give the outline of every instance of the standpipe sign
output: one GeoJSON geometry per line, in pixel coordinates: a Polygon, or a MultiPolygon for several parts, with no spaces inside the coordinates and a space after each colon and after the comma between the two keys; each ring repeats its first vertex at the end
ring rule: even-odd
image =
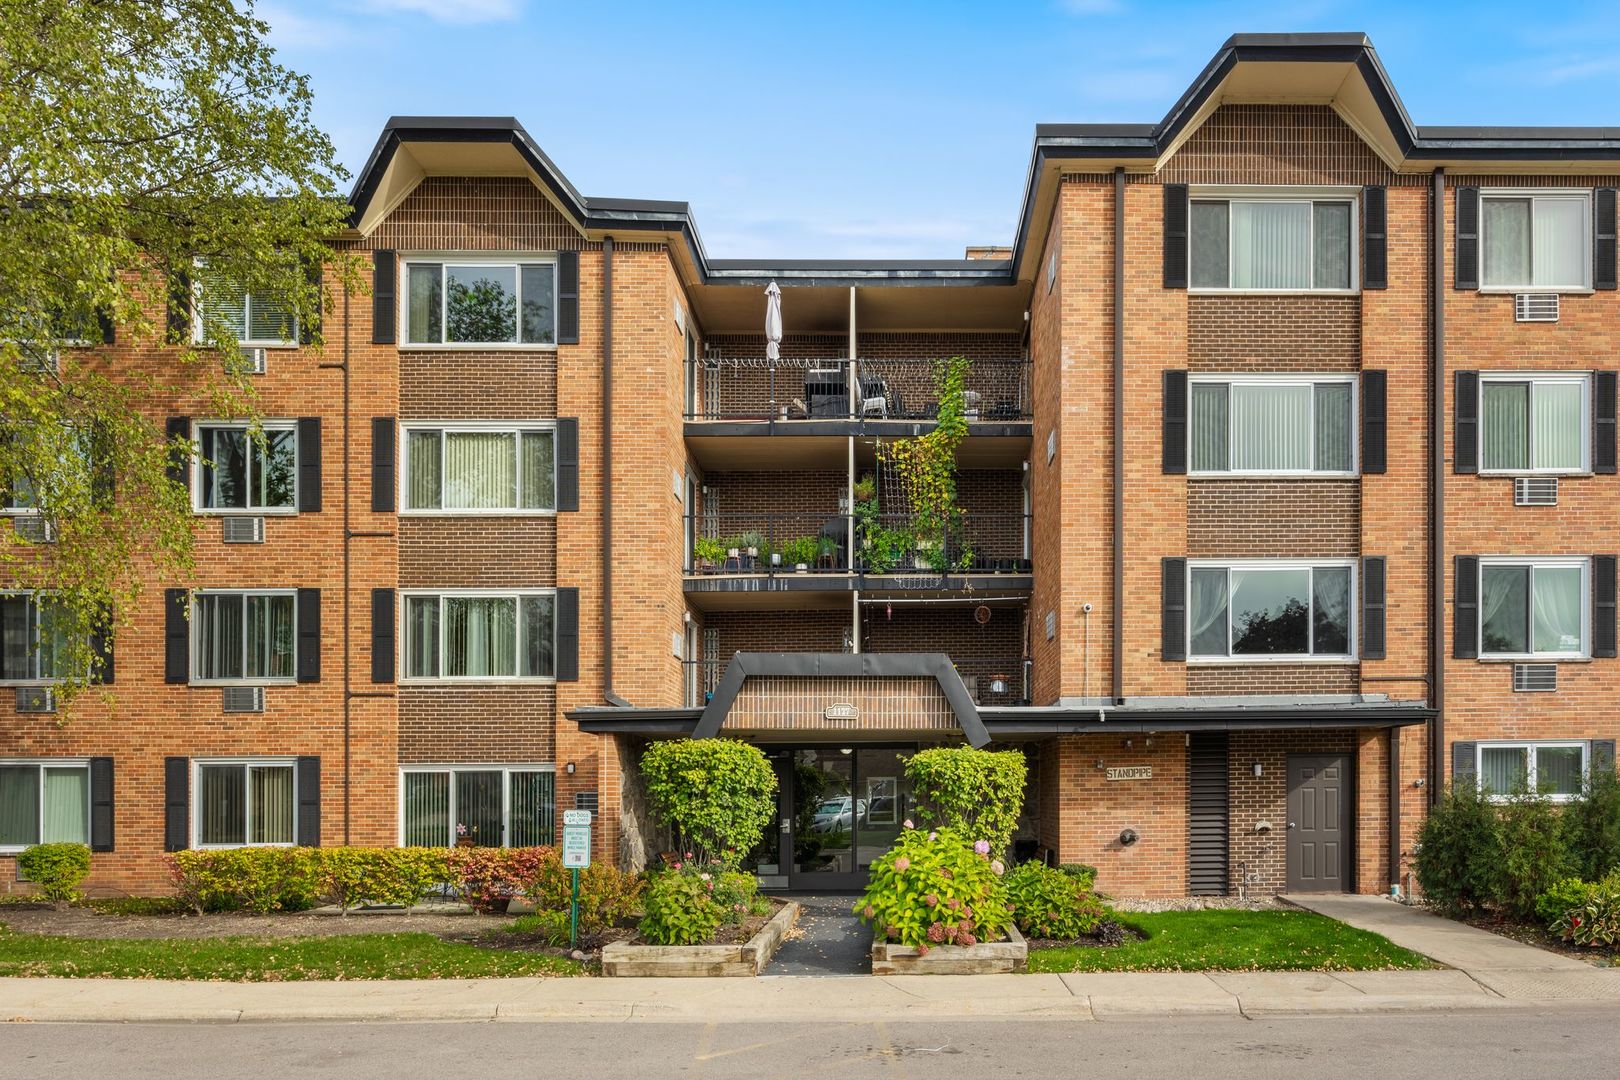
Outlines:
{"type": "Polygon", "coordinates": [[[1105,777],[1107,781],[1122,781],[1145,780],[1152,778],[1152,767],[1146,765],[1107,767],[1105,777]]]}

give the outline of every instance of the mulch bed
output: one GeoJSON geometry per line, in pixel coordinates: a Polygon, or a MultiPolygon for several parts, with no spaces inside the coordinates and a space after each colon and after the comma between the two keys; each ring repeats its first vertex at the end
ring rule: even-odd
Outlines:
{"type": "Polygon", "coordinates": [[[1575,945],[1535,924],[1518,922],[1496,914],[1484,914],[1464,917],[1458,920],[1469,925],[1542,949],[1577,959],[1596,967],[1620,967],[1620,949],[1609,950],[1575,945]]]}
{"type": "Polygon", "coordinates": [[[1141,940],[1144,936],[1135,930],[1117,923],[1106,923],[1106,929],[1100,929],[1098,933],[1087,935],[1074,939],[1059,939],[1026,937],[1026,943],[1029,949],[1082,947],[1089,948],[1113,948],[1130,941],[1141,940]]]}

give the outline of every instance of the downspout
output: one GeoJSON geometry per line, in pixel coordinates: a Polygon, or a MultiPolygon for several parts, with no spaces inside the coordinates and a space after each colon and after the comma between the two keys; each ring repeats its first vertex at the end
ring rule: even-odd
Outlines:
{"type": "Polygon", "coordinates": [[[1116,704],[1124,704],[1123,654],[1124,650],[1123,612],[1124,582],[1124,511],[1125,449],[1124,445],[1125,351],[1125,279],[1125,169],[1117,165],[1114,172],[1113,362],[1114,370],[1113,402],[1114,406],[1113,439],[1113,534],[1112,597],[1113,603],[1111,659],[1112,665],[1112,692],[1116,704]]]}
{"type": "Polygon", "coordinates": [[[1400,772],[1400,742],[1401,728],[1393,725],[1389,730],[1388,775],[1388,883],[1395,886],[1401,883],[1401,810],[1402,786],[1400,772]]]}
{"type": "Polygon", "coordinates": [[[603,399],[602,418],[601,496],[602,508],[601,543],[603,592],[602,603],[603,697],[608,704],[622,708],[631,708],[630,703],[617,695],[613,688],[613,630],[612,489],[613,328],[612,265],[614,239],[608,236],[603,239],[602,295],[603,299],[602,322],[603,399]]]}
{"type": "Polygon", "coordinates": [[[1429,731],[1428,789],[1429,805],[1434,805],[1441,793],[1445,744],[1444,695],[1445,538],[1444,533],[1445,340],[1444,325],[1445,269],[1444,235],[1445,169],[1436,167],[1433,174],[1431,240],[1432,282],[1431,352],[1430,501],[1430,703],[1434,712],[1429,731]]]}

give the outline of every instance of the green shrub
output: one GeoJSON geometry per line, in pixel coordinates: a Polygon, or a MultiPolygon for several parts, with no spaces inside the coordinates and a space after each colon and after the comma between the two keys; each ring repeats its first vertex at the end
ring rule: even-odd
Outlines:
{"type": "Polygon", "coordinates": [[[503,912],[511,899],[528,895],[533,889],[547,860],[555,857],[555,850],[548,847],[460,847],[446,851],[448,867],[462,897],[476,912],[487,913],[503,912]]]}
{"type": "Polygon", "coordinates": [[[1586,904],[1596,889],[1596,885],[1574,877],[1567,877],[1557,882],[1536,899],[1536,916],[1543,925],[1551,927],[1558,923],[1571,911],[1586,904]]]}
{"type": "MultiPolygon", "coordinates": [[[[579,930],[582,935],[596,934],[626,923],[638,908],[644,884],[641,876],[623,871],[605,862],[594,862],[580,872],[579,895],[579,930]]],[[[572,897],[572,880],[570,871],[562,866],[560,855],[555,849],[548,849],[549,853],[540,863],[526,896],[540,912],[562,912],[566,920],[572,897]]]]}
{"type": "Polygon", "coordinates": [[[1562,808],[1566,842],[1577,874],[1585,881],[1596,882],[1620,867],[1620,779],[1612,769],[1594,768],[1580,795],[1562,808]]]}
{"type": "Polygon", "coordinates": [[[654,875],[646,890],[644,900],[644,914],[638,926],[641,936],[650,943],[661,945],[695,945],[711,941],[724,919],[724,913],[713,897],[712,883],[676,870],[667,870],[654,875]]]}
{"type": "Polygon", "coordinates": [[[1612,948],[1620,943],[1620,881],[1612,875],[1602,882],[1589,887],[1590,891],[1581,904],[1568,910],[1553,926],[1553,930],[1566,940],[1582,946],[1612,948]]]}
{"type": "Polygon", "coordinates": [[[1097,872],[1097,868],[1088,864],[1074,863],[1058,864],[1057,870],[1079,881],[1082,888],[1089,891],[1094,887],[1097,872]]]}
{"type": "Polygon", "coordinates": [[[1455,784],[1431,809],[1420,830],[1413,860],[1419,883],[1427,900],[1450,915],[1478,911],[1500,896],[1504,853],[1496,806],[1469,781],[1455,784]]]}
{"type": "Polygon", "coordinates": [[[1011,842],[1023,800],[1027,773],[1027,763],[1022,751],[987,751],[967,747],[927,748],[909,758],[904,767],[911,782],[920,823],[954,829],[971,838],[988,840],[994,853],[1005,853],[1011,842]]]}
{"type": "Polygon", "coordinates": [[[35,885],[41,898],[50,901],[60,907],[66,906],[79,898],[78,886],[91,871],[91,851],[87,845],[76,843],[46,843],[28,847],[17,855],[17,866],[22,876],[35,885]]]}
{"type": "Polygon", "coordinates": [[[248,848],[187,850],[168,855],[169,868],[179,896],[198,913],[243,910],[260,914],[278,911],[302,911],[314,906],[319,896],[319,870],[317,860],[319,848],[254,847],[248,848]]]}
{"type": "Polygon", "coordinates": [[[430,889],[451,879],[449,850],[436,848],[392,848],[337,847],[318,849],[316,856],[320,896],[324,902],[335,905],[345,912],[364,903],[414,907],[430,889]]]}
{"type": "Polygon", "coordinates": [[[1071,940],[1094,933],[1107,912],[1076,876],[1032,861],[1013,868],[1004,878],[1008,909],[1020,930],[1032,937],[1061,940],[1071,940]]]}
{"type": "Polygon", "coordinates": [[[1547,798],[1521,793],[1510,798],[1500,807],[1499,826],[1503,857],[1497,902],[1506,913],[1520,919],[1530,919],[1536,916],[1538,898],[1570,873],[1572,868],[1559,808],[1547,798]]]}
{"type": "MultiPolygon", "coordinates": [[[[488,937],[499,939],[513,936],[537,938],[546,945],[560,947],[570,944],[570,914],[566,911],[540,911],[519,917],[506,926],[496,927],[487,932],[488,937]]],[[[581,926],[579,932],[583,937],[587,932],[581,926]]]]}
{"type": "Polygon", "coordinates": [[[932,832],[910,828],[901,834],[892,849],[872,862],[869,888],[854,909],[873,929],[874,934],[887,940],[913,946],[924,952],[932,945],[947,943],[966,945],[1001,938],[1011,918],[1006,906],[1001,863],[990,858],[987,843],[978,842],[985,850],[975,851],[974,841],[947,826],[932,832]]]}
{"type": "Polygon", "coordinates": [[[694,852],[699,862],[723,861],[733,866],[759,843],[776,814],[776,777],[766,757],[758,748],[732,739],[657,741],[646,750],[640,766],[654,816],[676,833],[683,850],[694,852]]]}

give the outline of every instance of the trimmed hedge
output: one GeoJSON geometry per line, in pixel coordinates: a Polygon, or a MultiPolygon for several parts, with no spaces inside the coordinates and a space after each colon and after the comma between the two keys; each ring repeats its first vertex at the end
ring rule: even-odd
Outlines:
{"type": "Polygon", "coordinates": [[[943,747],[923,750],[905,760],[904,769],[912,783],[919,824],[956,830],[969,838],[988,840],[992,851],[998,854],[1006,852],[1012,841],[1025,793],[1027,762],[1022,751],[988,751],[965,747],[943,747]]]}
{"type": "Polygon", "coordinates": [[[75,843],[46,843],[28,847],[17,856],[18,869],[23,877],[35,885],[41,898],[63,907],[80,898],[77,887],[89,873],[91,866],[91,851],[87,845],[75,843]]]}

